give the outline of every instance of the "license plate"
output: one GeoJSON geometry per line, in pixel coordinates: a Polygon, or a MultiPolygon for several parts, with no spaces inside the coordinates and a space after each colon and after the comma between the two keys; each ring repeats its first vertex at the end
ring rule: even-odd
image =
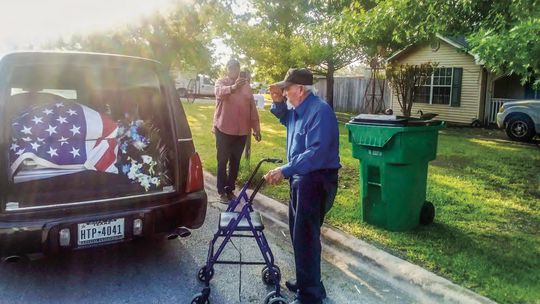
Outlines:
{"type": "Polygon", "coordinates": [[[95,221],[86,223],[78,223],[78,245],[83,245],[94,244],[98,243],[107,242],[124,238],[124,218],[120,218],[116,219],[95,221]]]}

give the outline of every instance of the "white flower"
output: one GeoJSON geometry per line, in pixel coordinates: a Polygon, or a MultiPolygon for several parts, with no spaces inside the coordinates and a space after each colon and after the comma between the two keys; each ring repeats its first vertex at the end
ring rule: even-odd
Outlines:
{"type": "Polygon", "coordinates": [[[152,162],[152,157],[147,155],[143,155],[141,156],[143,161],[146,164],[150,164],[151,166],[152,162]]]}
{"type": "Polygon", "coordinates": [[[155,185],[155,186],[159,186],[160,182],[159,178],[158,177],[154,177],[152,178],[151,179],[151,183],[155,185]]]}
{"type": "Polygon", "coordinates": [[[143,142],[141,141],[135,141],[133,144],[134,147],[140,151],[141,151],[148,146],[143,142]]]}
{"type": "Polygon", "coordinates": [[[148,176],[144,176],[139,179],[140,183],[141,186],[145,188],[145,189],[147,192],[150,187],[150,178],[148,176]]]}
{"type": "Polygon", "coordinates": [[[129,179],[134,180],[136,179],[136,171],[132,170],[130,170],[127,175],[129,179]]]}

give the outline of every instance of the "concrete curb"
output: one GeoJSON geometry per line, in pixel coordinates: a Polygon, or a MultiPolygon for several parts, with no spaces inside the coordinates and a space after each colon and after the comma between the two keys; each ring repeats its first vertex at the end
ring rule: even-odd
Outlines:
{"type": "MultiPolygon", "coordinates": [[[[426,270],[421,267],[394,256],[359,239],[343,232],[325,223],[322,229],[323,256],[327,260],[349,272],[355,269],[367,272],[376,277],[409,294],[422,303],[497,303],[489,299],[426,270]]],[[[283,227],[288,227],[288,207],[284,204],[259,193],[255,200],[257,211],[261,212],[264,217],[283,227]]],[[[204,172],[205,184],[206,188],[211,191],[216,191],[216,178],[208,172],[204,172]]]]}

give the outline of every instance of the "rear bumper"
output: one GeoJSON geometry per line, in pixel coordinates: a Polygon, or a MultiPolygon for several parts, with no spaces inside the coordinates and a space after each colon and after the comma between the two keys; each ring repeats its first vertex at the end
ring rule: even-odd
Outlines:
{"type": "Polygon", "coordinates": [[[504,113],[497,113],[496,121],[497,123],[498,128],[504,128],[504,120],[505,116],[504,113]]]}
{"type": "Polygon", "coordinates": [[[170,232],[177,227],[183,226],[192,229],[199,228],[203,223],[206,215],[207,201],[207,195],[203,190],[180,197],[170,197],[157,202],[149,206],[143,207],[125,208],[124,210],[112,211],[103,210],[96,206],[95,211],[82,214],[65,216],[59,215],[42,219],[35,219],[27,220],[19,218],[7,220],[5,216],[0,220],[0,257],[12,255],[23,255],[35,253],[53,254],[63,251],[75,250],[123,242],[156,234],[170,232]],[[124,237],[119,240],[112,241],[89,245],[78,245],[77,239],[78,235],[78,224],[102,220],[115,219],[124,218],[124,237]],[[59,238],[59,231],[68,228],[71,236],[69,246],[60,247],[59,238]],[[143,223],[142,234],[137,236],[133,235],[133,223],[134,219],[141,219],[143,223]]]}

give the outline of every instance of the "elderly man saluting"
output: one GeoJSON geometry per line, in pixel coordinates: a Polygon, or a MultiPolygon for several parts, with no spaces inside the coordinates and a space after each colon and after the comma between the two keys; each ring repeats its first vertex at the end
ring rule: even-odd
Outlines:
{"type": "Polygon", "coordinates": [[[321,280],[321,252],[320,231],[325,215],[332,206],[337,190],[338,170],[341,166],[339,158],[339,134],[337,120],[334,112],[326,102],[312,93],[313,75],[308,69],[289,69],[284,80],[269,86],[273,102],[271,111],[287,129],[287,164],[269,171],[264,177],[269,184],[275,184],[287,178],[290,186],[289,227],[294,251],[296,270],[296,281],[286,281],[287,288],[298,294],[294,304],[319,304],[327,296],[321,280]],[[287,107],[286,100],[292,105],[292,110],[287,107]]]}

